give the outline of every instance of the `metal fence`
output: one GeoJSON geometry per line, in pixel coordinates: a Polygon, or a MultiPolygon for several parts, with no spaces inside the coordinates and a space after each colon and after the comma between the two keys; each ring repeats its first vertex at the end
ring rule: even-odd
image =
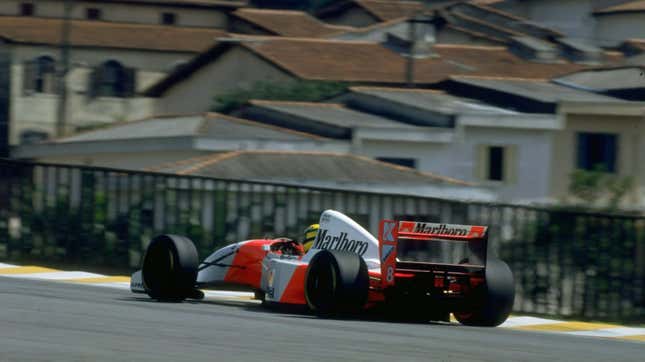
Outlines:
{"type": "Polygon", "coordinates": [[[131,270],[137,267],[148,239],[157,233],[176,233],[189,236],[195,243],[201,256],[205,256],[219,246],[253,237],[280,236],[299,238],[306,225],[317,221],[321,211],[331,208],[344,212],[375,233],[380,219],[387,218],[490,225],[489,251],[508,262],[516,278],[516,312],[599,319],[645,321],[645,217],[584,213],[513,205],[470,203],[440,199],[316,188],[287,185],[87,167],[29,163],[0,159],[0,260],[26,262],[60,263],[72,266],[121,268],[131,270]]]}

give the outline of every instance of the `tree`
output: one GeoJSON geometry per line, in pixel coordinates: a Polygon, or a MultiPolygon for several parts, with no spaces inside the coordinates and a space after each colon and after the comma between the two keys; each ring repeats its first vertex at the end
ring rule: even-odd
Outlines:
{"type": "Polygon", "coordinates": [[[347,87],[345,83],[337,82],[315,81],[298,81],[286,83],[275,83],[263,81],[265,82],[257,82],[249,89],[241,89],[222,94],[215,97],[215,103],[211,110],[222,113],[228,113],[240,107],[252,99],[292,101],[318,102],[340,94],[346,91],[347,87]]]}
{"type": "Polygon", "coordinates": [[[621,177],[608,173],[602,165],[598,165],[591,170],[576,169],[570,176],[569,190],[572,196],[584,202],[586,206],[598,205],[600,200],[604,197],[606,197],[605,205],[600,205],[612,210],[618,209],[620,204],[623,199],[633,188],[633,177],[621,177]]]}

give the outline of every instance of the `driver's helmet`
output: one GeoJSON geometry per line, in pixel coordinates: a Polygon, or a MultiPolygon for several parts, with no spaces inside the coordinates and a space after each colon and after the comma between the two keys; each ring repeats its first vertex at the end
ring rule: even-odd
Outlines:
{"type": "Polygon", "coordinates": [[[319,228],[319,224],[312,224],[305,229],[304,234],[304,238],[303,243],[304,251],[305,253],[309,251],[313,245],[319,228]]]}

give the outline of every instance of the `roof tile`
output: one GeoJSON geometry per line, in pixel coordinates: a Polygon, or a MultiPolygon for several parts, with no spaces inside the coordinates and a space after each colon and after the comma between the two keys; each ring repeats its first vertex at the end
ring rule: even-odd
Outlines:
{"type": "MultiPolygon", "coordinates": [[[[212,45],[217,38],[226,34],[222,30],[205,28],[166,26],[79,20],[71,20],[70,42],[73,46],[86,47],[100,47],[187,52],[198,52],[212,45]]],[[[58,45],[62,42],[62,28],[63,20],[45,18],[0,16],[0,36],[12,42],[35,44],[58,45]]]]}
{"type": "Polygon", "coordinates": [[[234,12],[233,15],[277,35],[295,37],[324,37],[345,32],[354,29],[350,27],[337,26],[326,24],[302,11],[257,9],[243,8],[234,12]]]}
{"type": "Polygon", "coordinates": [[[380,0],[355,0],[354,2],[381,20],[385,21],[407,16],[411,16],[424,9],[424,5],[422,3],[414,1],[402,1],[380,0]]]}
{"type": "MultiPolygon", "coordinates": [[[[376,43],[347,41],[320,40],[316,41],[296,39],[277,39],[270,42],[249,42],[244,44],[255,52],[301,78],[316,80],[327,80],[361,82],[405,83],[406,58],[376,43]]],[[[438,56],[415,60],[415,81],[421,83],[432,83],[440,81],[451,75],[477,75],[546,78],[584,68],[582,65],[570,63],[549,64],[530,62],[516,56],[501,47],[435,44],[433,49],[438,56]]]]}
{"type": "Polygon", "coordinates": [[[346,154],[315,152],[267,151],[236,151],[206,156],[201,156],[193,158],[181,163],[174,162],[154,168],[158,171],[223,178],[253,180],[290,181],[332,181],[336,182],[386,184],[396,183],[400,184],[411,183],[417,184],[430,183],[446,183],[455,185],[470,186],[471,184],[457,179],[433,174],[374,160],[366,157],[346,154]]]}

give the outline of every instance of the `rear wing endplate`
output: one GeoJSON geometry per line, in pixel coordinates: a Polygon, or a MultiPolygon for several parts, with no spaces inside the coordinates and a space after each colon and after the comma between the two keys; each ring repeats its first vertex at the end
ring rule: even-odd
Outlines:
{"type": "Polygon", "coordinates": [[[381,220],[379,227],[379,232],[378,236],[379,244],[379,252],[381,267],[382,283],[383,287],[394,286],[396,268],[397,252],[397,243],[399,238],[413,239],[418,240],[430,240],[434,238],[438,238],[450,240],[466,240],[487,239],[488,227],[484,226],[451,224],[405,221],[381,220]]]}

